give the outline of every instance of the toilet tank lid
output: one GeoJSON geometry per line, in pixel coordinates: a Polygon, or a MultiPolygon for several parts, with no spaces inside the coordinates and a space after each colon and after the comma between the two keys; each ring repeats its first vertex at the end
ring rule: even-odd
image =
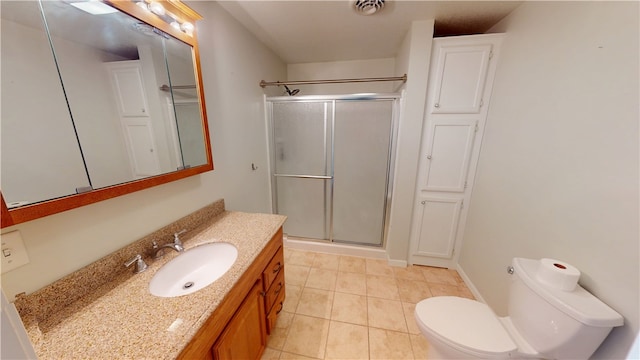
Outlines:
{"type": "Polygon", "coordinates": [[[580,322],[586,325],[597,327],[614,327],[623,325],[623,317],[618,313],[579,285],[572,291],[565,291],[547,286],[536,280],[536,274],[541,260],[518,258],[514,258],[512,263],[517,274],[527,286],[556,308],[580,322]]]}

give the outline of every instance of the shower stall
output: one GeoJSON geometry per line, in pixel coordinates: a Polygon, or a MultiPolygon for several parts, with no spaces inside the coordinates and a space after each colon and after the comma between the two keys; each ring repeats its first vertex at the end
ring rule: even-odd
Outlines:
{"type": "Polygon", "coordinates": [[[266,98],[266,106],[269,123],[273,212],[289,216],[283,230],[289,238],[335,243],[354,244],[378,247],[384,244],[390,199],[397,116],[399,96],[395,94],[368,95],[281,97],[266,98]]]}

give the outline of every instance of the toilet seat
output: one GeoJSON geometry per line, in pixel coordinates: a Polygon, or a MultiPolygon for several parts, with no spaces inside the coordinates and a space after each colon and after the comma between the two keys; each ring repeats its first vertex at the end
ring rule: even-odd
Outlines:
{"type": "Polygon", "coordinates": [[[415,311],[415,317],[421,330],[426,331],[436,339],[455,349],[471,355],[483,358],[508,358],[510,353],[516,352],[518,348],[507,331],[490,308],[485,304],[469,299],[451,296],[440,296],[425,299],[416,304],[415,311]]]}

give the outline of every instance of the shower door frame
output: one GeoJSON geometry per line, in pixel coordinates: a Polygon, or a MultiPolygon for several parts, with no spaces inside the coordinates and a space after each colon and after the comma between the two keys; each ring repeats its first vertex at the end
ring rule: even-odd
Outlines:
{"type": "MultiPolygon", "coordinates": [[[[330,181],[329,188],[330,199],[329,216],[329,230],[327,239],[320,239],[292,236],[298,239],[322,243],[352,245],[381,248],[386,246],[390,216],[396,156],[396,151],[402,95],[401,93],[368,93],[364,94],[332,95],[317,95],[264,97],[265,109],[265,118],[267,129],[267,140],[269,151],[269,165],[268,163],[270,196],[272,212],[277,213],[277,195],[276,177],[289,177],[326,180],[330,181]],[[340,240],[336,242],[333,236],[334,181],[335,131],[336,105],[337,101],[392,101],[392,106],[389,139],[389,147],[387,153],[387,163],[385,187],[385,194],[382,217],[383,221],[381,232],[381,244],[372,244],[340,240]],[[278,174],[274,173],[276,160],[275,147],[275,127],[273,121],[273,109],[271,105],[275,102],[332,102],[331,115],[330,154],[325,150],[325,159],[330,158],[329,175],[325,176],[278,174]]],[[[327,214],[327,197],[325,196],[324,207],[327,214]]],[[[328,120],[325,114],[325,122],[328,120]]]]}

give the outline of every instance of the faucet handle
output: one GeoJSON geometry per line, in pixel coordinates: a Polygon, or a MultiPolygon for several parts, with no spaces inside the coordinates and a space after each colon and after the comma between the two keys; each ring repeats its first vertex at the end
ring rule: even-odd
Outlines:
{"type": "Polygon", "coordinates": [[[179,240],[179,235],[183,234],[184,233],[188,231],[185,229],[182,230],[178,232],[174,233],[174,243],[180,245],[182,245],[182,243],[180,239],[179,240]]]}
{"type": "Polygon", "coordinates": [[[148,268],[147,264],[146,264],[139,253],[135,257],[124,263],[125,267],[129,267],[133,264],[136,263],[136,267],[134,273],[140,273],[144,271],[148,268]]]}

